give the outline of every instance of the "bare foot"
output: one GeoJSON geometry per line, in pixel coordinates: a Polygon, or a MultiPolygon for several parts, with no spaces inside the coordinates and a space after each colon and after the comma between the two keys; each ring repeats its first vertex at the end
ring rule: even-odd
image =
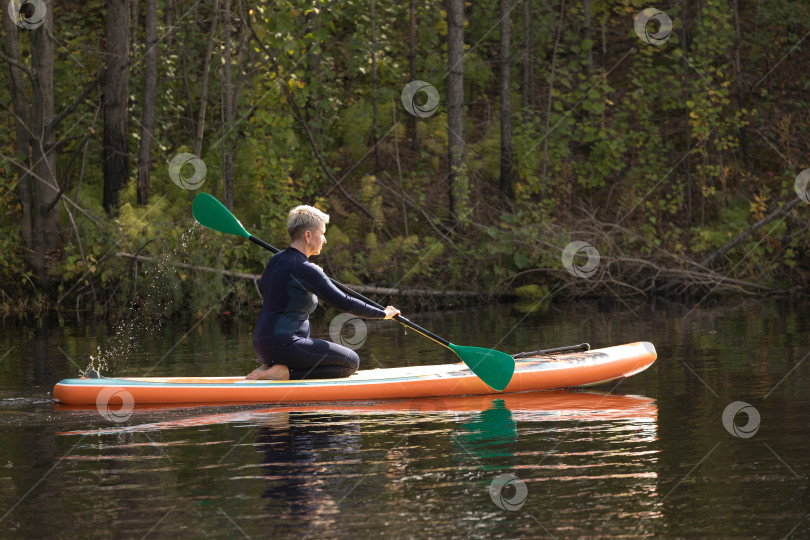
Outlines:
{"type": "Polygon", "coordinates": [[[246,376],[246,380],[289,380],[289,369],[283,365],[276,365],[272,366],[262,365],[246,376]]]}
{"type": "Polygon", "coordinates": [[[271,367],[263,364],[254,370],[249,374],[245,377],[245,379],[250,380],[254,380],[260,378],[257,376],[266,371],[271,367]]]}

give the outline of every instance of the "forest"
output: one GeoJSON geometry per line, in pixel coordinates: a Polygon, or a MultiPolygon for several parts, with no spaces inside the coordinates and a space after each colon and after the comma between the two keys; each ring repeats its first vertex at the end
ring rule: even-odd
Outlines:
{"type": "Polygon", "coordinates": [[[252,274],[260,274],[270,255],[250,242],[196,225],[190,208],[197,192],[211,193],[231,209],[250,233],[282,249],[287,246],[286,214],[293,205],[312,204],[331,215],[324,252],[316,262],[345,284],[425,292],[407,297],[435,305],[516,297],[531,308],[576,298],[603,297],[642,303],[658,298],[694,306],[724,298],[801,293],[810,284],[810,168],[809,3],[798,0],[684,0],[654,4],[633,0],[401,0],[283,0],[258,4],[239,0],[13,0],[4,8],[0,54],[0,313],[4,316],[88,315],[114,318],[138,308],[162,317],[254,311],[259,300],[252,274]]]}

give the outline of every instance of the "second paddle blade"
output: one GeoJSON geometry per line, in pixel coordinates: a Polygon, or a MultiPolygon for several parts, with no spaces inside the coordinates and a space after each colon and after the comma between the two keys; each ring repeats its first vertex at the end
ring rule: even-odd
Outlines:
{"type": "Polygon", "coordinates": [[[208,228],[224,233],[248,238],[251,236],[234,215],[223,204],[210,194],[206,193],[199,193],[195,198],[193,202],[192,211],[194,218],[202,225],[208,228]]]}
{"type": "Polygon", "coordinates": [[[515,367],[515,362],[512,356],[502,352],[490,349],[468,346],[461,346],[450,344],[450,347],[473,372],[489,386],[498,391],[504,390],[511,380],[515,367]]]}

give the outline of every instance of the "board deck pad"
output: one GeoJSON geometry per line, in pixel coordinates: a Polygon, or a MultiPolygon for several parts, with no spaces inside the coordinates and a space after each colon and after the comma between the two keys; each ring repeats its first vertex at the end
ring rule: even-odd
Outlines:
{"type": "MultiPolygon", "coordinates": [[[[489,387],[462,363],[362,370],[345,379],[314,379],[285,381],[247,380],[242,376],[218,377],[145,377],[64,379],[54,386],[54,401],[66,404],[95,404],[116,394],[124,403],[188,403],[253,402],[279,403],[290,401],[372,399],[491,394],[499,393],[489,387]]],[[[647,341],[575,353],[533,357],[517,360],[513,378],[503,392],[516,392],[580,386],[590,386],[633,375],[649,367],[657,358],[654,346],[647,341]]]]}

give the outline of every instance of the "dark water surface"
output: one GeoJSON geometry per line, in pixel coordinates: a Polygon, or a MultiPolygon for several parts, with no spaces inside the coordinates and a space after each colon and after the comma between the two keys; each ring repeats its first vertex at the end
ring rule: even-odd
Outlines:
{"type": "MultiPolygon", "coordinates": [[[[652,368],[630,379],[585,392],[544,392],[481,397],[272,406],[268,405],[137,409],[123,422],[108,421],[95,410],[63,410],[49,401],[53,383],[76,374],[98,350],[116,350],[106,375],[229,375],[246,373],[253,368],[250,322],[161,329],[115,339],[100,326],[3,326],[0,341],[0,535],[4,538],[280,538],[431,537],[465,538],[564,537],[810,537],[810,393],[807,388],[810,372],[807,303],[768,301],[741,306],[696,310],[684,319],[686,309],[634,308],[589,303],[527,315],[508,305],[413,316],[416,321],[459,344],[499,348],[510,353],[589,341],[595,348],[647,339],[655,344],[660,358],[652,368]]],[[[447,351],[393,323],[369,321],[367,340],[359,350],[364,368],[455,362],[447,351]]],[[[328,337],[327,318],[313,324],[313,335],[328,337]]]]}

